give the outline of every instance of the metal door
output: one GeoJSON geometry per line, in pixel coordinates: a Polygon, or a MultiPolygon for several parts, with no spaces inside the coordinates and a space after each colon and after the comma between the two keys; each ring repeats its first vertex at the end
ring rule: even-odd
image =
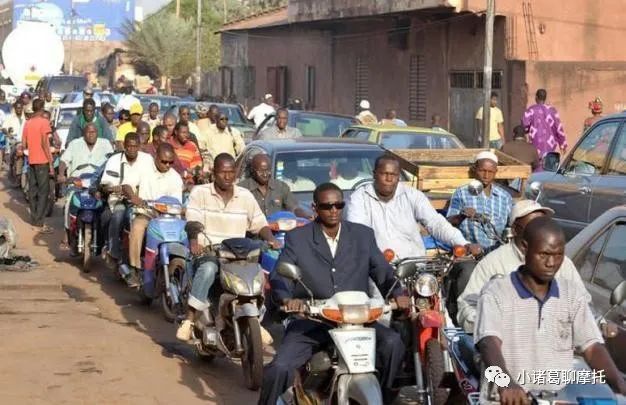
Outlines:
{"type": "Polygon", "coordinates": [[[450,132],[454,133],[468,148],[477,144],[475,133],[475,119],[476,113],[480,107],[482,102],[482,94],[481,89],[467,88],[450,88],[450,132]]]}
{"type": "Polygon", "coordinates": [[[560,222],[569,238],[574,236],[589,223],[589,215],[593,185],[599,180],[608,156],[608,152],[614,136],[621,123],[620,121],[608,121],[597,125],[589,131],[569,155],[567,160],[554,177],[543,185],[542,202],[555,211],[554,217],[560,222]]]}

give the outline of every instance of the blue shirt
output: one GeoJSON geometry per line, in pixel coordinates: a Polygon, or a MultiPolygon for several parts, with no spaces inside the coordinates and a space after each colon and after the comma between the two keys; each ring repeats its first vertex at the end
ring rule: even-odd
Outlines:
{"type": "MultiPolygon", "coordinates": [[[[512,198],[510,194],[500,186],[493,184],[491,195],[487,196],[484,192],[478,196],[473,196],[469,191],[467,185],[459,188],[455,191],[451,199],[447,215],[448,218],[460,214],[464,208],[474,208],[478,214],[484,214],[490,218],[499,236],[501,236],[508,223],[509,218],[512,208],[512,198]]],[[[478,222],[465,218],[459,227],[465,238],[472,243],[476,243],[486,250],[490,250],[498,246],[498,242],[489,229],[485,233],[485,227],[478,222]]]]}

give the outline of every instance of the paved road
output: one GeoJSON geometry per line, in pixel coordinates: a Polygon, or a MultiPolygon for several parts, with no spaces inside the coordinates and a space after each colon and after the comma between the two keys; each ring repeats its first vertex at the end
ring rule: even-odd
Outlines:
{"type": "MultiPolygon", "coordinates": [[[[0,215],[7,215],[18,228],[18,247],[42,263],[37,269],[26,273],[0,272],[0,404],[173,404],[254,404],[258,394],[244,388],[239,366],[228,359],[216,359],[210,364],[197,357],[191,347],[176,340],[174,326],[163,319],[156,304],[150,308],[140,305],[134,293],[118,281],[101,261],[90,274],[81,273],[78,262],[69,258],[66,252],[60,250],[61,232],[50,235],[37,235],[28,222],[28,210],[20,193],[0,184],[0,215]]],[[[56,229],[62,229],[60,202],[49,224],[56,229]]],[[[401,403],[414,403],[403,396],[401,403]]]]}

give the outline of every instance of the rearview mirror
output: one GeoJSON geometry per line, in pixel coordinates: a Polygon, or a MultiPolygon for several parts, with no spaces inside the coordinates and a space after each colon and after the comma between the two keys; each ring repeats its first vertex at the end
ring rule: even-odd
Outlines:
{"type": "Polygon", "coordinates": [[[545,171],[552,172],[556,172],[558,169],[560,161],[560,154],[557,152],[550,152],[545,155],[545,156],[543,160],[543,168],[545,171]]]}
{"type": "Polygon", "coordinates": [[[278,274],[290,280],[297,281],[301,279],[301,272],[298,266],[294,264],[286,262],[279,262],[277,265],[276,270],[278,274]]]}
{"type": "Polygon", "coordinates": [[[622,304],[626,299],[626,280],[624,280],[619,284],[618,284],[612,292],[610,298],[610,305],[613,306],[617,306],[622,304]]]}
{"type": "Polygon", "coordinates": [[[477,180],[473,179],[468,185],[468,190],[472,196],[477,196],[481,194],[482,194],[484,188],[481,182],[477,180]]]}
{"type": "Polygon", "coordinates": [[[542,187],[542,186],[541,182],[537,181],[530,182],[529,189],[531,196],[535,197],[539,195],[541,191],[542,187]]]}
{"type": "Polygon", "coordinates": [[[417,269],[416,264],[411,262],[409,263],[401,263],[397,266],[395,271],[396,275],[397,278],[401,279],[405,279],[414,275],[417,269]]]}

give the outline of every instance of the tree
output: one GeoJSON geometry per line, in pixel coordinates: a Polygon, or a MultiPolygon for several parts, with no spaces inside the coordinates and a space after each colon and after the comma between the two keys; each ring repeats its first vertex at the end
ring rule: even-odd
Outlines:
{"type": "Polygon", "coordinates": [[[191,21],[184,19],[178,19],[172,14],[165,14],[155,18],[150,18],[141,23],[127,22],[123,28],[126,39],[125,46],[129,54],[135,63],[143,64],[153,69],[155,73],[163,77],[162,85],[169,89],[168,83],[171,78],[187,74],[192,71],[195,64],[195,32],[194,25],[191,21]]]}

